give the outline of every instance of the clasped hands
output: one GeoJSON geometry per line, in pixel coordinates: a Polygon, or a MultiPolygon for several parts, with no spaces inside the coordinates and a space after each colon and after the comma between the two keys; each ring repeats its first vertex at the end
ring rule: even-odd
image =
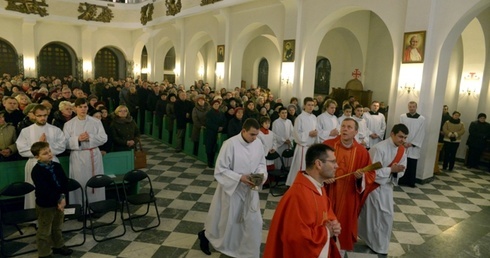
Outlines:
{"type": "Polygon", "coordinates": [[[340,235],[341,231],[341,226],[337,219],[332,221],[328,221],[326,224],[326,226],[330,233],[330,237],[336,236],[340,235]]]}
{"type": "Polygon", "coordinates": [[[79,135],[78,140],[81,142],[89,141],[89,136],[88,132],[85,131],[85,132],[79,135]]]}

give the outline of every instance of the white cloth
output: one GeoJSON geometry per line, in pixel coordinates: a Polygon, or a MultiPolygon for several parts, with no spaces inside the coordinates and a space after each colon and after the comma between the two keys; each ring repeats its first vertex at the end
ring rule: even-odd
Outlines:
{"type": "Polygon", "coordinates": [[[286,183],[286,185],[291,186],[293,183],[298,172],[299,171],[305,170],[305,157],[308,147],[316,143],[317,141],[317,137],[309,137],[309,132],[317,129],[317,120],[315,115],[306,112],[302,112],[295,120],[295,123],[293,129],[293,136],[297,144],[294,151],[294,155],[292,161],[286,183]]]}
{"type": "MultiPolygon", "coordinates": [[[[291,120],[287,119],[277,118],[273,123],[272,131],[275,133],[276,137],[276,142],[277,150],[278,154],[282,156],[282,153],[287,149],[292,148],[294,140],[293,133],[294,128],[293,127],[291,120]],[[289,140],[291,143],[291,145],[287,144],[285,140],[289,140]]],[[[277,168],[278,168],[282,165],[280,160],[279,160],[275,162],[276,169],[277,168]]]]}
{"type": "MultiPolygon", "coordinates": [[[[43,133],[46,135],[46,142],[50,143],[50,148],[52,152],[54,162],[60,162],[56,156],[57,155],[63,153],[66,147],[66,140],[62,131],[57,127],[50,124],[46,124],[42,126],[35,124],[33,124],[21,130],[16,142],[19,154],[23,157],[29,158],[25,166],[25,181],[33,185],[33,181],[31,177],[32,168],[37,164],[37,160],[30,151],[32,144],[39,141],[40,138],[43,133]]],[[[25,196],[25,204],[24,206],[26,209],[35,208],[35,194],[32,193],[25,196]]]]}
{"type": "Polygon", "coordinates": [[[372,132],[368,129],[367,125],[366,120],[363,119],[363,117],[359,118],[355,116],[351,117],[358,122],[359,127],[358,132],[355,137],[356,141],[361,144],[362,140],[363,141],[367,144],[364,146],[369,147],[369,143],[371,138],[368,136],[372,134],[372,132]]]}
{"type": "Polygon", "coordinates": [[[345,116],[343,113],[343,115],[337,118],[338,122],[338,129],[340,133],[340,127],[344,119],[345,120],[347,118],[355,118],[352,116],[345,116]]]}
{"type": "Polygon", "coordinates": [[[224,254],[234,257],[259,257],[262,237],[262,226],[263,222],[261,214],[258,191],[252,190],[246,185],[239,180],[243,174],[264,174],[264,183],[267,178],[265,159],[262,143],[258,139],[250,143],[245,142],[240,133],[224,142],[220,150],[217,160],[214,175],[218,183],[205,223],[205,234],[208,239],[215,249],[224,254]]]}
{"type": "Polygon", "coordinates": [[[328,112],[325,112],[320,115],[317,118],[318,123],[317,127],[318,133],[318,138],[319,142],[323,142],[326,140],[335,138],[338,135],[332,136],[330,136],[330,132],[334,129],[340,130],[340,125],[338,120],[336,116],[334,115],[329,114],[328,112]]]}
{"type": "MultiPolygon", "coordinates": [[[[394,159],[397,153],[398,148],[389,136],[389,138],[377,144],[371,148],[369,152],[373,163],[380,161],[383,167],[380,169],[376,170],[376,183],[380,184],[376,189],[369,194],[359,216],[358,223],[358,234],[360,238],[364,240],[371,249],[378,253],[387,254],[391,236],[394,212],[393,190],[393,186],[397,185],[398,179],[403,176],[404,172],[398,173],[396,177],[391,172],[391,168],[387,167],[394,159]]],[[[406,167],[407,161],[406,153],[398,163],[406,167]]]]}
{"type": "Polygon", "coordinates": [[[409,130],[409,133],[406,140],[407,143],[411,143],[415,147],[410,147],[406,149],[407,157],[413,159],[419,159],[425,136],[425,117],[421,116],[417,118],[411,118],[407,117],[407,114],[402,114],[400,117],[400,122],[407,126],[409,130]]]}
{"type": "Polygon", "coordinates": [[[417,48],[412,48],[410,52],[410,61],[422,61],[422,58],[417,48]]]}
{"type": "MultiPolygon", "coordinates": [[[[271,149],[277,150],[276,141],[276,137],[273,131],[269,130],[269,132],[268,134],[264,134],[261,130],[259,133],[258,137],[261,142],[263,146],[264,152],[264,154],[266,157],[271,149]]],[[[270,165],[274,164],[275,161],[273,160],[266,160],[266,165],[270,165]]]]}
{"type": "Polygon", "coordinates": [[[369,147],[371,147],[380,142],[384,139],[384,136],[386,128],[386,123],[385,116],[381,113],[377,112],[379,113],[377,115],[373,115],[368,112],[363,114],[364,119],[366,120],[367,126],[371,133],[375,133],[380,137],[375,139],[371,138],[369,140],[369,147]]]}
{"type": "MultiPolygon", "coordinates": [[[[63,131],[67,140],[67,148],[71,150],[70,157],[70,167],[69,171],[70,177],[76,180],[84,187],[89,179],[94,175],[104,174],[103,162],[101,153],[98,147],[104,144],[107,140],[107,135],[100,120],[87,116],[85,120],[81,120],[77,117],[72,118],[71,120],[65,123],[63,131]],[[89,134],[89,142],[79,142],[78,139],[80,134],[85,132],[89,134]]],[[[105,200],[105,188],[100,188],[93,191],[89,190],[88,197],[90,202],[105,200]]],[[[81,204],[81,200],[80,195],[70,194],[70,202],[73,203],[81,204]]]]}

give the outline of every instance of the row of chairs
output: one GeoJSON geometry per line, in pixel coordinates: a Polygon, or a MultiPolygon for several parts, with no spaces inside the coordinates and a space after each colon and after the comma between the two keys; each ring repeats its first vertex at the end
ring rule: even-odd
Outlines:
{"type": "Polygon", "coordinates": [[[280,156],[278,152],[270,153],[266,156],[266,160],[274,161],[278,160],[281,162],[274,162],[276,163],[280,163],[280,167],[275,166],[273,169],[268,169],[269,181],[269,191],[271,195],[276,197],[281,196],[286,192],[288,188],[285,184],[285,182],[289,173],[292,159],[294,155],[294,149],[285,149],[280,156]]]}
{"type": "MultiPolygon", "coordinates": [[[[69,179],[68,186],[68,192],[80,195],[82,200],[82,204],[69,204],[65,207],[65,211],[74,209],[74,213],[65,215],[65,221],[73,221],[82,219],[82,224],[78,227],[63,230],[63,233],[82,231],[83,238],[80,243],[75,243],[68,247],[82,246],[86,240],[86,229],[90,229],[93,239],[98,242],[104,241],[122,236],[126,233],[126,228],[125,221],[129,221],[131,227],[133,231],[137,232],[154,228],[159,226],[161,222],[153,189],[151,180],[147,174],[140,170],[132,170],[125,174],[121,185],[124,193],[124,199],[120,198],[117,184],[112,178],[106,175],[96,175],[89,179],[84,188],[75,179],[69,179]],[[106,198],[106,200],[96,201],[90,201],[87,193],[98,188],[112,188],[116,189],[115,198],[106,198]],[[100,237],[97,233],[98,229],[113,225],[118,217],[119,213],[122,223],[122,232],[116,235],[100,237]],[[149,212],[152,205],[154,206],[157,217],[157,223],[144,228],[140,228],[135,225],[137,220],[146,216],[149,212]],[[148,184],[148,191],[132,193],[127,190],[133,186],[144,183],[148,184]],[[96,216],[109,213],[113,212],[114,216],[110,222],[103,222],[97,221],[96,216]],[[142,214],[137,214],[136,209],[146,204],[146,211],[142,214]],[[124,211],[125,207],[127,212],[128,217],[124,219],[124,211]]],[[[8,204],[11,199],[25,196],[35,190],[34,186],[26,182],[17,182],[9,185],[0,191],[0,253],[2,257],[9,257],[21,255],[36,251],[36,249],[19,252],[14,254],[6,252],[6,247],[5,243],[15,241],[24,238],[33,236],[37,233],[25,234],[19,226],[36,221],[37,217],[35,209],[19,209],[13,210],[8,204]],[[19,232],[18,236],[9,237],[5,235],[7,226],[13,227],[19,232]]]]}

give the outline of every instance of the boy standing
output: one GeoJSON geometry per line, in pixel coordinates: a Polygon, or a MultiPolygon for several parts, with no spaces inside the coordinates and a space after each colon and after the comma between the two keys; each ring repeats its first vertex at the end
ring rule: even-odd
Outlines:
{"type": "Polygon", "coordinates": [[[31,176],[36,188],[35,192],[36,200],[36,210],[38,217],[37,244],[39,257],[53,257],[52,254],[60,254],[66,256],[70,255],[73,251],[64,245],[61,229],[64,219],[64,208],[66,204],[65,197],[67,193],[67,188],[68,180],[60,164],[52,161],[53,155],[47,142],[36,142],[31,146],[31,151],[35,158],[38,160],[32,170],[31,176]],[[53,246],[51,251],[51,241],[53,246]]]}

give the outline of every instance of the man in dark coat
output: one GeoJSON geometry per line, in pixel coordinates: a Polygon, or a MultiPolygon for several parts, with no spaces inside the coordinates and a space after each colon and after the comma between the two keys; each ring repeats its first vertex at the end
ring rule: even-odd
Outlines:
{"type": "Polygon", "coordinates": [[[181,152],[183,148],[185,135],[186,127],[187,122],[191,119],[192,110],[188,104],[186,100],[187,95],[185,91],[182,90],[178,92],[178,96],[177,100],[174,105],[177,133],[177,139],[176,152],[181,152]]]}

